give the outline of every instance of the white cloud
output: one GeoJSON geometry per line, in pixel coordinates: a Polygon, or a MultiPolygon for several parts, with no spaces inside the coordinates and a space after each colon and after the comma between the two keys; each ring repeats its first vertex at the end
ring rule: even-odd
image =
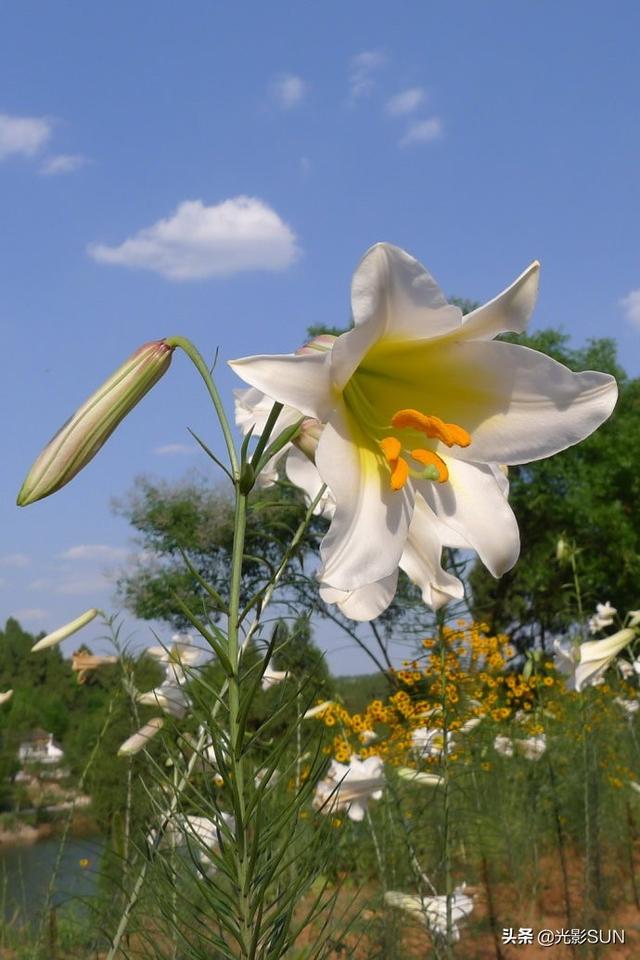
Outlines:
{"type": "Polygon", "coordinates": [[[354,101],[369,94],[375,86],[374,74],[386,63],[386,55],[379,50],[370,50],[361,52],[353,57],[350,62],[349,77],[349,85],[350,99],[354,101]]]}
{"type": "Polygon", "coordinates": [[[182,202],[172,216],[143,229],[116,247],[99,244],[90,245],[87,252],[98,262],[152,270],[171,280],[188,280],[227,275],[249,270],[281,270],[291,265],[300,254],[295,234],[273,209],[257,198],[239,196],[208,207],[200,199],[182,202]]]}
{"type": "Polygon", "coordinates": [[[389,98],[386,102],[385,108],[387,113],[395,116],[400,115],[404,115],[412,112],[426,100],[426,93],[424,89],[420,87],[414,87],[403,91],[389,98]]]}
{"type": "Polygon", "coordinates": [[[43,163],[40,169],[40,173],[47,176],[68,174],[76,171],[82,167],[87,163],[87,158],[80,154],[58,154],[46,158],[43,163]]]}
{"type": "Polygon", "coordinates": [[[443,135],[443,128],[442,121],[437,116],[429,119],[412,123],[409,127],[405,135],[400,142],[400,146],[407,146],[416,143],[420,143],[431,142],[440,139],[443,135]]]}
{"type": "Polygon", "coordinates": [[[178,443],[172,443],[160,446],[153,449],[153,454],[161,456],[168,456],[192,454],[197,448],[193,445],[178,443]]]}
{"type": "Polygon", "coordinates": [[[52,124],[48,119],[40,117],[18,117],[0,113],[0,161],[12,155],[19,155],[31,157],[44,147],[52,135],[52,124]]]}
{"type": "Polygon", "coordinates": [[[57,594],[69,596],[94,595],[104,590],[109,586],[109,582],[106,577],[96,575],[96,576],[81,578],[70,578],[64,580],[56,586],[55,591],[57,594]]]}
{"type": "Polygon", "coordinates": [[[629,323],[635,327],[640,328],[640,288],[633,290],[626,296],[619,301],[620,306],[622,307],[626,318],[629,323]]]}
{"type": "Polygon", "coordinates": [[[30,564],[30,557],[26,555],[17,553],[0,556],[0,566],[6,567],[23,568],[30,564]]]}
{"type": "Polygon", "coordinates": [[[307,86],[305,82],[301,77],[291,74],[282,74],[274,79],[271,84],[271,95],[281,108],[287,110],[297,106],[301,103],[306,94],[307,86]]]}
{"type": "Polygon", "coordinates": [[[104,560],[109,561],[120,560],[127,556],[129,552],[127,548],[123,547],[116,547],[100,544],[83,544],[70,547],[58,556],[62,559],[71,560],[104,560]]]}
{"type": "Polygon", "coordinates": [[[25,608],[17,610],[13,614],[13,618],[22,623],[26,622],[41,621],[47,618],[49,615],[48,611],[38,608],[25,608]]]}

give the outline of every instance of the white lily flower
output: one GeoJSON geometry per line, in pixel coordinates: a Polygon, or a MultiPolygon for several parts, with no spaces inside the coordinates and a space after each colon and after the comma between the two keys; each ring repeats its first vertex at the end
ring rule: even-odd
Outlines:
{"type": "MultiPolygon", "coordinates": [[[[445,742],[443,731],[438,728],[421,727],[413,730],[412,735],[412,751],[421,758],[438,757],[443,753],[445,742]]],[[[455,744],[455,733],[449,730],[446,737],[447,753],[451,752],[455,744]]]]}
{"type": "Polygon", "coordinates": [[[515,749],[526,759],[533,761],[539,760],[545,752],[547,747],[546,737],[543,733],[542,735],[526,738],[516,739],[506,736],[500,735],[495,738],[494,743],[494,748],[499,755],[506,757],[513,757],[515,749]]]}
{"type": "Polygon", "coordinates": [[[514,754],[514,742],[509,736],[499,735],[494,738],[494,749],[500,756],[512,758],[514,754]]]}
{"type": "Polygon", "coordinates": [[[172,636],[172,647],[154,646],[146,648],[145,653],[158,661],[165,668],[166,680],[181,686],[189,681],[193,670],[200,666],[209,658],[208,651],[196,646],[191,636],[187,633],[177,633],[172,636]]]}
{"type": "Polygon", "coordinates": [[[628,611],[627,618],[628,616],[627,626],[632,627],[638,626],[640,623],[640,610],[632,610],[628,611]]]}
{"type": "Polygon", "coordinates": [[[501,575],[515,563],[520,548],[516,521],[505,497],[505,478],[497,464],[519,464],[549,456],[585,438],[611,414],[618,391],[612,376],[590,372],[576,374],[544,355],[521,346],[492,340],[503,331],[523,332],[537,296],[538,264],[534,263],[504,293],[465,317],[456,306],[448,304],[433,279],[413,257],[393,246],[379,243],[367,253],[354,274],[352,285],[353,328],[337,339],[330,350],[280,356],[255,356],[233,361],[231,366],[249,385],[325,424],[316,455],[317,470],[336,500],[335,514],[322,546],[322,582],[347,594],[393,576],[403,555],[418,493],[433,514],[471,546],[494,575],[501,575]]]}
{"type": "Polygon", "coordinates": [[[288,671],[280,671],[273,669],[269,664],[265,670],[262,677],[261,684],[262,689],[266,690],[283,681],[288,677],[288,671]]]}
{"type": "Polygon", "coordinates": [[[619,697],[615,697],[614,700],[628,716],[630,718],[636,714],[640,709],[640,700],[630,700],[619,697]]]}
{"type": "MultiPolygon", "coordinates": [[[[461,581],[441,568],[442,545],[470,549],[470,545],[459,536],[439,522],[422,497],[418,493],[406,544],[398,566],[420,587],[424,602],[435,610],[451,599],[462,599],[464,591],[461,581]]],[[[285,447],[287,477],[295,485],[301,488],[310,502],[318,500],[313,512],[331,521],[335,512],[335,499],[328,488],[322,491],[323,482],[315,465],[315,455],[323,425],[314,420],[307,430],[303,428],[296,442],[285,447]]],[[[319,591],[325,602],[337,604],[345,615],[355,620],[372,620],[385,610],[395,595],[398,573],[396,568],[389,576],[351,591],[343,591],[322,583],[319,591]]],[[[271,407],[272,401],[255,389],[236,392],[236,420],[246,434],[252,423],[247,414],[251,403],[256,404],[256,425],[262,422],[262,406],[271,407]],[[242,396],[242,416],[238,415],[238,399],[242,396]]],[[[289,420],[296,422],[303,414],[285,406],[289,420]]],[[[329,342],[337,338],[322,337],[324,351],[330,348],[329,342]]]]}
{"type": "Polygon", "coordinates": [[[166,830],[164,839],[174,843],[179,846],[191,847],[197,854],[199,862],[208,876],[212,876],[216,871],[216,865],[211,856],[212,852],[217,853],[220,849],[220,838],[224,836],[225,830],[232,833],[235,829],[235,818],[228,813],[220,812],[216,819],[195,815],[177,815],[172,818],[166,830]]]}
{"type": "Polygon", "coordinates": [[[164,723],[163,718],[158,717],[154,717],[146,724],[124,742],[120,747],[118,751],[118,756],[130,756],[135,754],[147,746],[150,739],[157,735],[164,723]]]}
{"type": "Polygon", "coordinates": [[[178,719],[183,719],[186,715],[191,706],[191,701],[181,685],[172,680],[167,679],[158,687],[144,693],[139,694],[136,699],[141,704],[158,707],[168,714],[178,719]]]}
{"type": "Polygon", "coordinates": [[[631,780],[629,784],[634,791],[640,793],[640,783],[631,780]]]}
{"type": "Polygon", "coordinates": [[[608,601],[604,604],[598,603],[596,606],[596,614],[592,616],[588,622],[588,626],[591,633],[594,634],[612,625],[617,610],[608,601]]]}
{"type": "Polygon", "coordinates": [[[626,660],[621,658],[617,662],[618,669],[623,679],[627,680],[634,676],[635,671],[634,668],[634,664],[626,660]]]}
{"type": "Polygon", "coordinates": [[[380,800],[384,786],[383,763],[381,757],[373,756],[362,760],[354,754],[347,766],[332,759],[326,778],[318,782],[312,806],[324,813],[334,813],[344,809],[352,821],[362,821],[365,816],[369,799],[380,800]]]}
{"type": "Polygon", "coordinates": [[[635,631],[629,628],[625,628],[611,635],[600,640],[588,641],[581,644],[579,648],[580,658],[575,671],[575,688],[579,693],[586,684],[593,684],[602,679],[604,674],[611,663],[617,656],[635,637],[635,631]]]}
{"type": "MultiPolygon", "coordinates": [[[[384,896],[385,901],[389,906],[404,910],[423,922],[430,931],[441,937],[447,937],[447,895],[424,897],[416,895],[409,895],[394,891],[387,891],[384,896]]],[[[457,941],[461,938],[457,924],[471,913],[474,907],[473,898],[464,892],[466,886],[462,885],[456,889],[450,898],[451,906],[452,941],[457,941]]]]}
{"type": "Polygon", "coordinates": [[[0,693],[0,705],[1,705],[9,701],[12,697],[14,692],[11,688],[10,690],[0,693]]]}

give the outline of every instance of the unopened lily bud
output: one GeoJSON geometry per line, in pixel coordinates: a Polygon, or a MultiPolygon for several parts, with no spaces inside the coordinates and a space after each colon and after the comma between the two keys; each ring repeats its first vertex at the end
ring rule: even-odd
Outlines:
{"type": "Polygon", "coordinates": [[[407,767],[397,767],[396,772],[401,778],[420,785],[433,786],[437,786],[445,782],[441,776],[434,774],[421,772],[407,767]]]}
{"type": "Polygon", "coordinates": [[[323,425],[318,419],[308,418],[302,422],[298,433],[292,442],[313,462],[315,462],[315,456],[321,434],[323,429],[323,425]]]}
{"type": "Polygon", "coordinates": [[[56,645],[75,633],[89,623],[98,615],[99,611],[95,608],[91,608],[74,620],[42,638],[32,647],[31,652],[37,652],[56,645]]]}
{"type": "Polygon", "coordinates": [[[65,485],[94,457],[117,426],[168,369],[174,347],[164,339],[144,344],[130,356],[96,392],[92,394],[53,437],[32,466],[18,494],[17,502],[19,506],[24,506],[50,495],[65,485]]]}
{"type": "Polygon", "coordinates": [[[135,754],[147,746],[148,742],[161,730],[164,723],[164,718],[154,717],[139,730],[126,740],[121,746],[118,751],[118,756],[130,756],[135,754]]]}

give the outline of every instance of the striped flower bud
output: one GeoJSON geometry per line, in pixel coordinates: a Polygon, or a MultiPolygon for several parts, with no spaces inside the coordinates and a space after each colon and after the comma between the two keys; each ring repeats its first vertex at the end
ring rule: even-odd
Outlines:
{"type": "Polygon", "coordinates": [[[54,436],[33,464],[18,494],[17,502],[19,506],[24,506],[46,497],[63,487],[94,457],[117,426],[168,369],[174,347],[162,339],[144,344],[130,356],[96,392],[91,395],[54,436]]]}

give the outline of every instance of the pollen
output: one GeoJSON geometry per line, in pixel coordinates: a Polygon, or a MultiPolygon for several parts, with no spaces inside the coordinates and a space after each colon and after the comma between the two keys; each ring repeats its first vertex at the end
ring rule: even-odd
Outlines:
{"type": "Polygon", "coordinates": [[[395,437],[391,436],[383,439],[378,443],[384,455],[389,462],[397,460],[401,452],[401,442],[395,437]]]}
{"type": "Polygon", "coordinates": [[[434,466],[438,472],[438,482],[443,483],[449,480],[449,472],[446,464],[442,458],[434,452],[423,448],[419,448],[411,450],[411,457],[426,466],[434,466]]]}
{"type": "Polygon", "coordinates": [[[408,478],[409,472],[409,467],[406,461],[401,456],[395,460],[391,462],[392,469],[390,482],[392,490],[397,491],[403,488],[408,478]]]}
{"type": "Polygon", "coordinates": [[[395,429],[410,429],[424,434],[430,438],[439,440],[449,447],[455,446],[466,447],[471,443],[471,437],[468,431],[456,424],[446,422],[436,416],[424,414],[414,409],[409,408],[397,411],[391,419],[391,423],[395,429]]]}

